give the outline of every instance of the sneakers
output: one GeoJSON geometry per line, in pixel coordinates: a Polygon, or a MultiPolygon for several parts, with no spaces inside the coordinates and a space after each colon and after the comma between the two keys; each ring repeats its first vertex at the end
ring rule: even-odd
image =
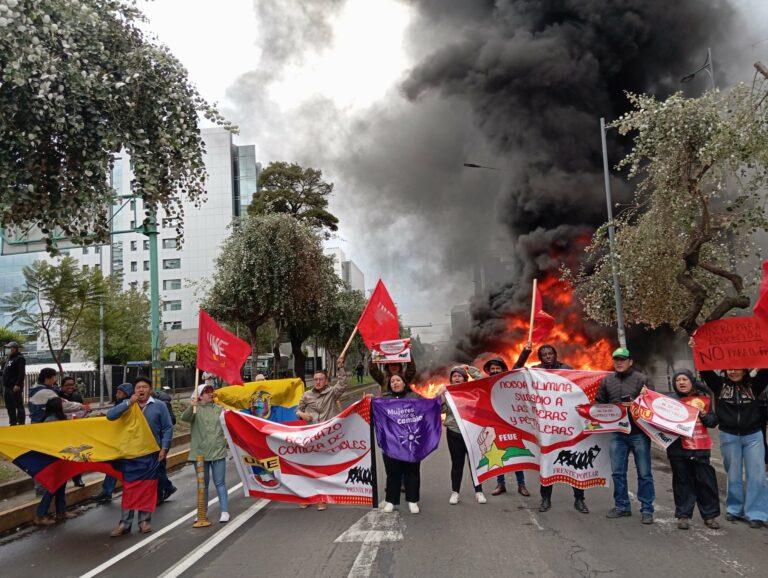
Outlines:
{"type": "Polygon", "coordinates": [[[151,532],[152,531],[150,523],[147,521],[143,521],[139,523],[139,532],[143,534],[146,534],[151,532]]]}
{"type": "Polygon", "coordinates": [[[394,510],[394,504],[389,502],[385,502],[383,509],[383,512],[388,513],[392,513],[394,510]]]}
{"type": "Polygon", "coordinates": [[[720,526],[716,519],[708,519],[704,521],[704,522],[707,527],[714,530],[720,529],[720,526]]]}
{"type": "Polygon", "coordinates": [[[551,500],[548,498],[542,498],[539,508],[539,512],[543,513],[549,511],[551,508],[551,500]]]}
{"type": "Polygon", "coordinates": [[[522,485],[518,485],[518,489],[517,490],[519,494],[525,497],[530,497],[530,493],[527,489],[526,486],[521,484],[522,485]]]}
{"type": "Polygon", "coordinates": [[[749,528],[754,529],[759,529],[763,527],[763,522],[758,520],[749,520],[748,523],[749,528]]]}
{"type": "Polygon", "coordinates": [[[476,501],[480,504],[486,504],[487,500],[482,492],[476,492],[475,495],[476,501]]]}
{"type": "Polygon", "coordinates": [[[574,508],[579,512],[584,514],[588,514],[589,510],[584,500],[584,499],[577,498],[574,502],[574,508]]]}
{"type": "Polygon", "coordinates": [[[450,497],[449,500],[449,504],[454,505],[458,504],[460,500],[460,496],[458,492],[452,492],[450,497]]]}
{"type": "Polygon", "coordinates": [[[621,510],[613,508],[606,514],[606,518],[612,519],[613,518],[629,517],[632,515],[631,511],[621,510]]]}
{"type": "Polygon", "coordinates": [[[497,496],[507,492],[506,487],[504,484],[498,484],[494,490],[491,493],[492,496],[497,496]]]}
{"type": "Polygon", "coordinates": [[[36,515],[33,520],[33,524],[40,526],[46,526],[55,525],[56,521],[47,516],[40,517],[36,515]]]}
{"type": "Polygon", "coordinates": [[[728,513],[726,513],[726,521],[733,523],[737,522],[737,521],[741,520],[741,517],[728,513]]]}
{"type": "Polygon", "coordinates": [[[419,503],[409,502],[408,503],[409,510],[411,514],[418,514],[420,511],[418,504],[419,503]]]}
{"type": "Polygon", "coordinates": [[[677,524],[677,528],[681,530],[687,530],[690,528],[689,519],[685,517],[682,517],[678,519],[677,524]]]}
{"type": "Polygon", "coordinates": [[[230,515],[228,512],[224,511],[225,512],[221,512],[220,516],[219,523],[225,523],[229,521],[230,519],[230,515]]]}
{"type": "Polygon", "coordinates": [[[654,520],[653,515],[649,513],[642,513],[641,516],[641,523],[646,525],[653,524],[654,520]]]}

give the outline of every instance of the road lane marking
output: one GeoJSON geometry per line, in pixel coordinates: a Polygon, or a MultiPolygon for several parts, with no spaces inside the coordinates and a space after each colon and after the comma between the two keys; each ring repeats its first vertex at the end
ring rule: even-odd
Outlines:
{"type": "MultiPolygon", "coordinates": [[[[394,542],[403,540],[403,536],[400,526],[399,512],[384,513],[382,508],[370,511],[356,522],[336,539],[334,543],[361,543],[361,548],[348,574],[348,578],[366,578],[371,575],[374,563],[381,542],[394,542]]],[[[382,501],[380,508],[384,506],[382,501]]]]}
{"type": "MultiPolygon", "coordinates": [[[[92,578],[104,571],[136,551],[139,550],[156,539],[174,529],[197,514],[197,509],[195,509],[167,526],[157,531],[153,532],[146,538],[133,546],[111,558],[79,578],[92,578]]],[[[228,490],[228,494],[232,494],[244,485],[239,483],[228,490]]],[[[219,501],[218,497],[211,499],[208,503],[209,507],[219,501]]]]}
{"type": "Polygon", "coordinates": [[[187,556],[158,577],[160,578],[176,578],[191,567],[197,562],[249,520],[269,503],[269,500],[259,499],[256,503],[225,525],[225,527],[201,545],[195,548],[194,553],[187,556]]]}

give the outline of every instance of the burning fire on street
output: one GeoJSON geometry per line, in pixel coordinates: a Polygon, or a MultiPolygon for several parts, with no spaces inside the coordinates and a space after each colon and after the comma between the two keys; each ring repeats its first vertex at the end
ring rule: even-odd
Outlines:
{"type": "MultiPolygon", "coordinates": [[[[568,364],[576,369],[589,370],[603,370],[612,368],[611,354],[615,346],[608,337],[592,337],[587,330],[578,305],[574,300],[571,289],[554,277],[548,277],[539,283],[539,288],[542,294],[544,310],[554,318],[554,325],[540,343],[534,343],[532,352],[525,365],[529,367],[538,364],[537,350],[541,345],[548,344],[553,346],[558,353],[558,360],[568,364]]],[[[529,312],[523,312],[508,316],[506,323],[506,333],[501,336],[494,351],[483,353],[474,359],[470,366],[481,370],[485,362],[492,357],[500,354],[511,369],[524,349],[528,337],[529,323],[529,312]]],[[[448,383],[448,373],[452,366],[446,366],[443,371],[432,374],[412,385],[414,391],[427,398],[435,397],[441,386],[448,383]]]]}

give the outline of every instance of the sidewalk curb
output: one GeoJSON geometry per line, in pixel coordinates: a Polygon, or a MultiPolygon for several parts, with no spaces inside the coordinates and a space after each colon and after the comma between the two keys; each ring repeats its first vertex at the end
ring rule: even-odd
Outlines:
{"type": "MultiPolygon", "coordinates": [[[[32,522],[35,516],[39,498],[6,511],[0,512],[0,534],[32,522]]],[[[85,487],[68,489],[66,493],[68,509],[89,501],[101,491],[102,479],[86,482],[85,487]]],[[[185,449],[167,455],[167,470],[171,470],[183,466],[187,461],[189,450],[185,449]]],[[[29,483],[29,490],[33,488],[32,479],[22,480],[29,483]]]]}

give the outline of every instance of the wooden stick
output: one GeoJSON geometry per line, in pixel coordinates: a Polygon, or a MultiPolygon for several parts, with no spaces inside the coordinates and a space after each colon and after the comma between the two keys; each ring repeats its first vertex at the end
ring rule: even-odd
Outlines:
{"type": "Polygon", "coordinates": [[[534,325],[535,307],[536,301],[537,279],[533,278],[532,306],[531,304],[530,322],[529,327],[528,343],[532,343],[532,337],[534,325]]]}
{"type": "MultiPolygon", "coordinates": [[[[195,379],[193,395],[193,400],[197,402],[198,396],[199,373],[199,370],[195,364],[195,379]]],[[[197,410],[197,406],[196,403],[193,407],[193,414],[196,414],[197,410]]]]}
{"type": "Polygon", "coordinates": [[[343,358],[345,355],[358,331],[358,325],[356,324],[351,335],[350,336],[344,348],[339,356],[339,358],[343,358]]]}

